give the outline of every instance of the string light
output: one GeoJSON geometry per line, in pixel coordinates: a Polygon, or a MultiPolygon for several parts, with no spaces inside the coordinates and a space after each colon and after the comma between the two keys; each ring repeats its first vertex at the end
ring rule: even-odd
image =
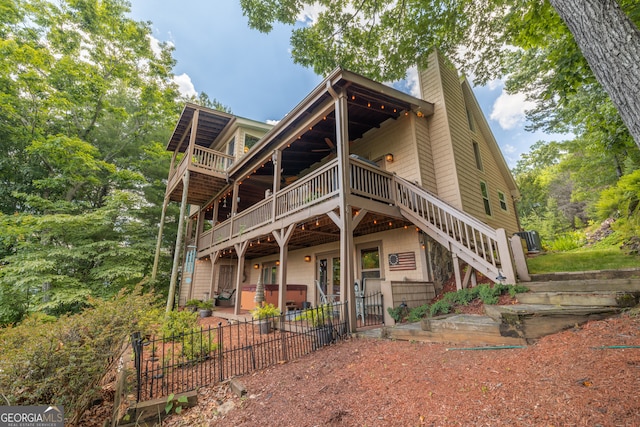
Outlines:
{"type": "Polygon", "coordinates": [[[317,226],[319,226],[319,221],[317,218],[315,224],[317,226]]]}

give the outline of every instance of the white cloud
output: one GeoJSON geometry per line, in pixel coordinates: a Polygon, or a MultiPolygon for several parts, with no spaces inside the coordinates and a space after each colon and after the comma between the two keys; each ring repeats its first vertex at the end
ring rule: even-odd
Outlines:
{"type": "Polygon", "coordinates": [[[490,81],[485,85],[492,91],[498,89],[500,89],[504,87],[504,83],[503,80],[499,79],[495,79],[490,81]]]}
{"type": "Polygon", "coordinates": [[[266,121],[267,124],[275,126],[275,125],[279,123],[280,120],[276,120],[268,119],[266,121]]]}
{"type": "Polygon", "coordinates": [[[407,71],[407,75],[406,79],[407,85],[411,95],[418,98],[422,97],[419,80],[419,75],[418,70],[416,66],[411,66],[407,71]]]}
{"type": "Polygon", "coordinates": [[[185,73],[174,76],[173,81],[178,85],[180,93],[185,96],[197,96],[198,94],[193,84],[189,75],[185,73]]]}
{"type": "Polygon", "coordinates": [[[511,154],[516,153],[517,150],[516,147],[510,144],[505,144],[501,147],[503,152],[506,153],[511,154]]]}
{"type": "Polygon", "coordinates": [[[523,94],[508,94],[504,92],[496,99],[489,119],[497,121],[502,129],[507,130],[513,129],[518,126],[523,124],[526,110],[530,109],[534,107],[534,103],[526,100],[526,96],[523,94]]]}
{"type": "Polygon", "coordinates": [[[300,22],[302,22],[308,25],[312,25],[316,23],[319,15],[322,11],[326,9],[324,6],[319,5],[315,4],[309,5],[305,5],[296,18],[300,22]]]}
{"type": "MultiPolygon", "coordinates": [[[[150,43],[150,46],[154,54],[158,59],[160,56],[162,51],[160,45],[160,40],[151,35],[148,35],[150,43]]],[[[165,43],[170,47],[174,47],[174,46],[173,42],[169,41],[165,43]]]]}

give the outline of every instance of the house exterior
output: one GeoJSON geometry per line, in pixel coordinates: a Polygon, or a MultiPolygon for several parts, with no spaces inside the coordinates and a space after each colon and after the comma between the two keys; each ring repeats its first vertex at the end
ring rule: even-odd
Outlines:
{"type": "MultiPolygon", "coordinates": [[[[429,67],[420,72],[421,100],[346,70],[336,69],[274,127],[187,103],[166,148],[174,153],[167,184],[165,203],[180,202],[181,212],[167,309],[172,308],[174,296],[182,306],[189,299],[207,299],[223,293],[234,305],[236,314],[253,307],[256,286],[265,286],[265,298],[283,309],[316,306],[326,300],[350,301],[348,316],[355,321],[355,292],[381,291],[384,296],[384,311],[405,301],[410,307],[428,302],[440,284],[453,273],[459,288],[474,285],[477,272],[497,282],[511,283],[528,278],[521,241],[514,233],[520,231],[514,201],[520,194],[469,85],[438,53],[431,55],[429,67]]],[[[156,269],[164,218],[163,210],[154,273],[156,269]]]]}

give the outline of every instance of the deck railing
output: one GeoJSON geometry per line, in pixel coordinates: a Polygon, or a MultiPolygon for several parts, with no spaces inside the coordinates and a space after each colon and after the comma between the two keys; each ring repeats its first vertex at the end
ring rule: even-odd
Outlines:
{"type": "Polygon", "coordinates": [[[350,170],[351,190],[352,194],[358,195],[388,204],[394,202],[392,188],[393,190],[392,181],[393,175],[383,171],[376,167],[365,162],[355,159],[350,159],[350,170]]]}
{"type": "MultiPolygon", "coordinates": [[[[352,194],[384,203],[398,206],[405,215],[417,224],[423,224],[425,229],[456,254],[479,271],[490,276],[501,274],[500,268],[510,271],[511,265],[511,258],[504,230],[495,230],[469,215],[455,208],[418,186],[360,160],[351,158],[349,165],[350,186],[352,194]],[[507,261],[507,267],[503,261],[507,261]]],[[[312,173],[261,202],[229,219],[203,234],[200,239],[199,250],[205,250],[269,223],[274,222],[337,195],[339,191],[338,184],[338,163],[335,159],[312,173]]]]}
{"type": "Polygon", "coordinates": [[[302,209],[321,202],[329,198],[338,193],[338,167],[337,158],[309,175],[282,190],[276,194],[276,220],[302,209]]]}

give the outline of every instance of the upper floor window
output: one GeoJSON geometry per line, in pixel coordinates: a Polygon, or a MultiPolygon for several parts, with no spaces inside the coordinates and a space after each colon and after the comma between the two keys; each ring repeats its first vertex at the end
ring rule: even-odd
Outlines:
{"type": "Polygon", "coordinates": [[[485,182],[481,181],[480,183],[480,187],[484,205],[485,212],[487,215],[491,215],[491,209],[489,197],[489,193],[487,185],[485,182]]]}
{"type": "Polygon", "coordinates": [[[244,149],[245,154],[248,151],[261,139],[252,135],[246,134],[245,134],[244,149]]]}
{"type": "Polygon", "coordinates": [[[506,200],[505,194],[503,192],[499,191],[498,192],[498,196],[500,207],[502,210],[506,211],[508,210],[508,206],[506,200]]]}
{"type": "Polygon", "coordinates": [[[482,161],[479,145],[477,142],[473,141],[472,144],[473,144],[473,148],[476,165],[477,169],[479,170],[483,170],[482,161]]]}
{"type": "Polygon", "coordinates": [[[234,156],[235,158],[235,137],[233,137],[227,144],[226,150],[225,150],[227,155],[234,156]]]}
{"type": "Polygon", "coordinates": [[[473,117],[469,109],[467,107],[466,111],[468,122],[469,128],[471,131],[475,131],[473,117]]]}

